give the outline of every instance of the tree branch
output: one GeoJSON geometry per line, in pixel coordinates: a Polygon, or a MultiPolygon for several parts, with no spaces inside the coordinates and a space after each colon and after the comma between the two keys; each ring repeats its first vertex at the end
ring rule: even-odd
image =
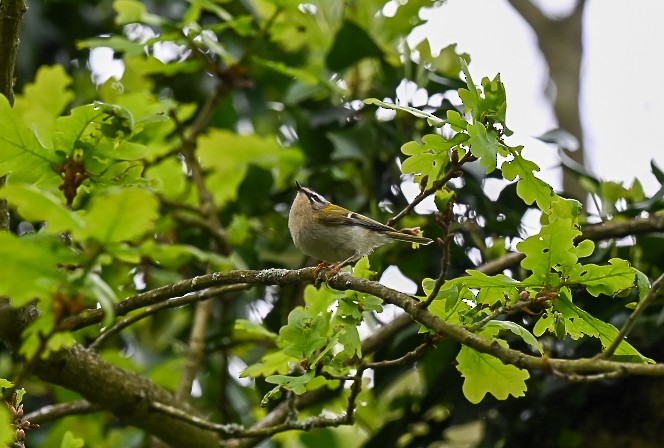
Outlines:
{"type": "Polygon", "coordinates": [[[19,42],[19,37],[23,16],[27,10],[27,4],[25,0],[3,0],[0,4],[0,93],[6,96],[9,101],[10,105],[14,105],[14,90],[15,68],[19,42]]]}
{"type": "MultiPolygon", "coordinates": [[[[327,279],[327,284],[340,291],[351,290],[374,295],[403,309],[415,320],[442,336],[446,336],[462,344],[481,352],[490,354],[500,359],[505,363],[532,370],[549,370],[554,368],[561,372],[574,373],[603,372],[624,369],[627,374],[654,375],[664,375],[664,364],[648,365],[599,360],[591,358],[574,360],[537,357],[504,347],[490,340],[481,337],[463,327],[443,321],[421,306],[421,302],[406,294],[394,290],[375,282],[353,277],[346,273],[339,273],[327,279]]],[[[242,283],[260,285],[282,285],[314,280],[314,268],[305,268],[299,270],[271,269],[263,271],[234,271],[226,273],[216,273],[205,275],[182,281],[172,285],[154,290],[152,296],[176,290],[199,290],[211,287],[242,283]]],[[[131,297],[124,302],[133,301],[131,297]]]]}
{"type": "Polygon", "coordinates": [[[139,312],[120,321],[115,323],[112,327],[105,331],[92,343],[88,347],[88,349],[97,351],[104,342],[124,329],[143,319],[164,309],[173,308],[187,305],[196,302],[208,300],[213,297],[218,296],[234,291],[239,291],[249,288],[249,285],[243,284],[237,284],[204,290],[178,297],[171,298],[153,305],[146,307],[139,312]]]}
{"type": "MultiPolygon", "coordinates": [[[[422,191],[401,211],[387,222],[387,226],[392,226],[402,219],[411,212],[413,211],[416,206],[429,196],[445,186],[451,179],[462,175],[461,167],[466,163],[467,163],[478,159],[472,153],[468,152],[459,160],[453,159],[450,169],[447,172],[442,178],[438,180],[428,189],[422,191]]],[[[453,154],[457,154],[455,151],[453,154]]]]}
{"type": "Polygon", "coordinates": [[[96,412],[102,410],[101,406],[91,403],[86,400],[75,401],[45,406],[37,410],[27,414],[22,418],[24,420],[39,424],[67,416],[86,414],[96,412]]]}
{"type": "MultiPolygon", "coordinates": [[[[401,330],[413,319],[429,328],[435,333],[497,358],[504,362],[524,369],[548,371],[561,376],[586,380],[624,375],[664,375],[664,364],[649,364],[627,363],[595,358],[567,359],[532,356],[485,339],[462,327],[443,321],[421,306],[421,301],[373,282],[352,277],[344,272],[327,279],[329,285],[339,290],[350,289],[374,295],[405,310],[409,314],[399,318],[363,343],[363,352],[368,353],[371,348],[379,347],[385,336],[401,330]]],[[[171,433],[171,421],[164,425],[162,414],[158,424],[147,410],[155,401],[180,409],[188,415],[193,413],[167,393],[144,378],[106,363],[91,352],[79,346],[54,353],[47,361],[40,360],[35,367],[35,373],[45,380],[77,391],[91,403],[99,405],[121,417],[125,421],[173,443],[180,435],[171,433]],[[141,409],[134,409],[137,403],[141,409]]],[[[176,297],[180,300],[189,300],[182,296],[215,287],[234,286],[245,288],[251,285],[282,285],[314,281],[313,267],[297,270],[271,269],[260,271],[237,271],[210,274],[185,280],[132,297],[116,305],[116,314],[120,316],[136,309],[152,305],[176,297]]],[[[662,224],[659,217],[635,220],[635,225],[607,224],[587,227],[583,233],[596,239],[621,236],[627,232],[645,232],[655,230],[662,224]]],[[[12,339],[16,341],[20,331],[18,321],[24,325],[35,317],[28,307],[18,310],[0,304],[0,334],[4,340],[12,339]]],[[[72,330],[101,322],[103,315],[102,310],[88,310],[80,315],[67,317],[63,322],[61,330],[72,330]]],[[[270,431],[287,418],[288,408],[279,406],[255,425],[249,434],[266,434],[257,429],[271,427],[270,431]]],[[[178,427],[187,438],[208,437],[201,428],[192,429],[192,425],[181,421],[178,427]]],[[[321,395],[313,393],[298,397],[296,407],[301,408],[320,399],[321,395]]],[[[241,440],[228,441],[228,446],[250,446],[256,443],[255,436],[241,440]]],[[[495,266],[495,262],[479,268],[489,274],[495,266]]],[[[509,254],[507,258],[512,260],[521,254],[509,254]]]]}
{"type": "Polygon", "coordinates": [[[160,413],[155,413],[151,407],[153,402],[160,402],[196,415],[196,412],[175,399],[172,394],[154,384],[146,378],[115,366],[103,360],[96,354],[77,344],[71,348],[62,349],[50,354],[48,359],[39,359],[35,366],[34,372],[43,380],[79,392],[90,404],[95,404],[111,412],[125,423],[140,428],[173,446],[181,446],[207,448],[218,446],[220,439],[216,433],[204,430],[189,423],[160,413]]]}
{"type": "MultiPolygon", "coordinates": [[[[27,10],[27,5],[25,0],[2,0],[0,3],[0,93],[6,96],[10,105],[14,105],[14,88],[15,68],[19,42],[19,37],[23,16],[27,10]]],[[[8,204],[6,198],[0,198],[0,231],[9,229],[10,225],[10,216],[8,204]]],[[[6,175],[0,178],[0,188],[6,183],[6,175]]]]}

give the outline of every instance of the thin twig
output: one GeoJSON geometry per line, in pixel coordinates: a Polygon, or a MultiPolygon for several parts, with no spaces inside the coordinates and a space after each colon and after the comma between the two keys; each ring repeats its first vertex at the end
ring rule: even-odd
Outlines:
{"type": "Polygon", "coordinates": [[[191,396],[191,392],[196,375],[205,357],[205,339],[209,318],[212,308],[212,301],[204,301],[197,304],[188,343],[188,350],[181,378],[176,393],[178,399],[188,400],[191,396]]]}
{"type": "Polygon", "coordinates": [[[37,410],[27,414],[23,418],[23,420],[38,424],[58,419],[66,416],[86,414],[100,411],[102,409],[99,405],[90,403],[86,399],[58,404],[43,406],[37,410]]]}
{"type": "Polygon", "coordinates": [[[173,308],[183,306],[200,301],[204,301],[216,296],[231,292],[244,290],[250,288],[252,285],[242,284],[232,285],[217,287],[188,294],[184,296],[171,298],[157,304],[143,308],[140,312],[127,317],[116,323],[102,334],[87,347],[91,350],[98,350],[101,345],[110,338],[131,325],[164,309],[173,308]]]}
{"type": "MultiPolygon", "coordinates": [[[[300,430],[309,430],[315,428],[334,427],[351,423],[346,413],[336,417],[317,416],[315,417],[310,417],[302,421],[284,422],[273,426],[249,428],[236,424],[220,424],[198,417],[178,408],[155,401],[150,403],[150,407],[154,410],[186,422],[194,426],[204,429],[217,432],[226,437],[243,438],[267,437],[277,433],[295,429],[300,430]]],[[[351,388],[351,396],[356,398],[357,394],[356,395],[351,388]]]]}
{"type": "Polygon", "coordinates": [[[556,376],[563,378],[568,381],[573,382],[592,382],[618,378],[624,376],[626,373],[624,369],[619,368],[613,371],[604,372],[596,374],[587,374],[585,375],[573,374],[552,370],[552,373],[556,376]]]}
{"type": "Polygon", "coordinates": [[[447,205],[447,209],[443,212],[436,213],[436,220],[438,224],[443,230],[444,233],[442,237],[438,238],[438,242],[442,252],[440,266],[440,273],[430,293],[422,304],[422,306],[427,307],[431,304],[438,294],[445,282],[451,259],[450,247],[453,237],[451,234],[451,227],[454,220],[454,215],[453,210],[454,200],[450,200],[447,205]]]}
{"type": "Polygon", "coordinates": [[[392,226],[414,210],[414,208],[430,195],[442,188],[452,179],[461,175],[460,167],[465,163],[478,159],[468,151],[461,159],[456,162],[453,161],[449,170],[442,178],[434,182],[432,186],[429,188],[420,192],[405,208],[387,222],[387,226],[392,226]]]}
{"type": "Polygon", "coordinates": [[[664,284],[664,273],[653,282],[650,290],[646,296],[637,306],[627,320],[613,342],[601,353],[597,356],[605,359],[610,358],[615,352],[621,343],[626,337],[635,325],[637,319],[656,297],[664,284]]]}
{"type": "MultiPolygon", "coordinates": [[[[229,87],[220,78],[220,82],[215,90],[202,107],[187,134],[184,131],[184,127],[179,121],[175,112],[171,114],[181,138],[182,151],[193,181],[198,193],[201,209],[210,229],[214,229],[211,233],[213,237],[213,243],[211,249],[226,255],[230,254],[231,248],[226,238],[215,207],[213,195],[206,185],[203,170],[196,153],[197,140],[210,123],[216,104],[229,92],[229,87]]],[[[197,304],[189,340],[186,361],[176,395],[178,399],[189,400],[192,386],[201,363],[204,358],[205,344],[204,344],[207,327],[212,308],[212,302],[204,301],[197,304]]]]}
{"type": "Polygon", "coordinates": [[[508,315],[522,310],[527,307],[537,302],[530,299],[522,299],[515,303],[503,305],[495,309],[490,315],[486,316],[480,320],[466,328],[473,333],[477,332],[483,328],[486,324],[495,319],[499,316],[504,314],[508,315]]]}
{"type": "Polygon", "coordinates": [[[221,228],[208,220],[189,215],[186,215],[182,213],[173,213],[173,218],[180,223],[189,226],[193,226],[200,227],[206,231],[215,241],[218,247],[228,245],[226,232],[221,228]]]}
{"type": "Polygon", "coordinates": [[[431,348],[435,342],[441,338],[437,337],[427,337],[424,342],[411,351],[396,359],[368,363],[364,363],[364,367],[373,369],[390,367],[403,365],[409,362],[419,358],[423,355],[425,351],[431,348]]]}

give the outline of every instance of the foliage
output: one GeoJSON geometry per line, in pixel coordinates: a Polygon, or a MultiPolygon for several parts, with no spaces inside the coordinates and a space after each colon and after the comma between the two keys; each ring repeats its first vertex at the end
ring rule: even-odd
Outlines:
{"type": "MultiPolygon", "coordinates": [[[[647,198],[637,182],[631,187],[585,179],[611,223],[597,230],[582,203],[562,197],[536,175],[541,168],[508,142],[512,132],[505,123],[508,95],[498,75],[475,84],[468,65],[471,58],[451,45],[434,55],[426,39],[410,49],[403,38],[422,21],[418,12],[431,1],[403,1],[389,15],[384,1],[299,3],[286,1],[220,2],[194,0],[174,6],[115,0],[115,27],[79,37],[76,56],[83,62],[94,48],[111,48],[123,63],[124,75],[92,84],[85,65],[42,65],[17,95],[14,107],[0,95],[0,173],[7,181],[0,191],[12,210],[11,231],[0,234],[0,289],[2,322],[13,321],[0,335],[22,363],[7,352],[0,353],[0,375],[26,388],[25,406],[86,400],[111,413],[134,406],[118,387],[119,404],[101,402],[75,385],[83,379],[56,380],[48,362],[79,350],[100,355],[94,365],[80,368],[104,384],[116,375],[143,389],[153,407],[122,418],[146,433],[114,428],[105,417],[85,417],[83,428],[59,424],[28,433],[37,443],[74,447],[116,442],[141,447],[151,432],[165,439],[172,421],[187,422],[188,438],[203,432],[192,419],[203,413],[219,438],[274,436],[273,446],[292,446],[310,430],[329,435],[330,446],[343,446],[345,424],[364,424],[361,446],[391,445],[390,425],[404,428],[436,413],[456,425],[466,418],[455,411],[471,404],[486,412],[546,398],[541,371],[565,378],[601,379],[631,373],[658,372],[656,343],[634,322],[655,299],[662,266],[647,247],[662,248],[661,235],[655,233],[662,194],[647,198]],[[389,210],[403,210],[388,222],[399,227],[420,227],[439,242],[416,250],[403,243],[384,247],[343,274],[279,270],[311,264],[290,244],[286,222],[295,179],[311,185],[334,201],[387,222],[389,210]],[[401,294],[375,281],[392,265],[418,286],[413,295],[401,294]],[[396,94],[399,84],[424,90],[428,103],[414,105],[396,94]],[[502,179],[504,187],[496,202],[486,195],[486,178],[502,179]],[[643,225],[637,241],[621,246],[610,239],[638,233],[621,222],[643,225]],[[539,211],[539,230],[526,234],[524,215],[539,211]],[[421,192],[409,204],[400,189],[415,183],[421,192]],[[434,195],[429,214],[414,213],[415,205],[434,195]],[[156,396],[171,396],[176,406],[158,406],[156,396]],[[418,322],[388,316],[395,307],[418,322]],[[28,317],[12,321],[7,314],[22,309],[28,317]],[[458,93],[458,105],[446,100],[448,93],[458,93]],[[147,415],[165,417],[153,427],[147,415]]],[[[0,444],[11,443],[16,431],[11,415],[0,408],[0,444]]],[[[15,384],[0,379],[0,387],[12,390],[15,384]]],[[[659,311],[651,311],[644,321],[652,323],[659,311]]],[[[192,437],[189,446],[206,446],[192,437]]]]}

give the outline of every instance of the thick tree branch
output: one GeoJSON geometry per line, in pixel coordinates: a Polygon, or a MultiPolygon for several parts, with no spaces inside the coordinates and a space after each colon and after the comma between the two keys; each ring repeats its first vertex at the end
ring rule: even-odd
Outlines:
{"type": "MultiPolygon", "coordinates": [[[[185,434],[188,441],[210,437],[200,429],[181,421],[175,427],[170,421],[164,426],[162,413],[157,420],[152,419],[150,405],[155,402],[181,409],[188,415],[192,415],[191,411],[185,408],[167,392],[158,388],[146,379],[108,364],[84,348],[77,346],[53,354],[47,361],[38,361],[34,372],[44,379],[78,392],[90,402],[99,405],[121,417],[128,423],[142,428],[170,442],[185,434]],[[170,431],[173,427],[180,428],[175,435],[170,431]]],[[[496,357],[505,363],[526,369],[547,371],[570,378],[603,378],[621,375],[664,375],[664,364],[649,364],[627,363],[595,358],[573,359],[551,358],[528,355],[483,338],[464,328],[441,320],[421,306],[421,301],[376,283],[341,273],[328,279],[328,285],[340,290],[350,289],[374,295],[405,310],[409,314],[399,318],[383,330],[386,335],[403,328],[413,319],[429,328],[435,333],[496,357]]],[[[117,315],[210,288],[232,285],[281,285],[314,281],[313,267],[299,270],[270,269],[263,271],[236,271],[210,274],[186,280],[134,296],[116,305],[117,315]]],[[[632,224],[614,223],[586,227],[584,234],[596,239],[657,230],[663,225],[661,217],[632,220],[632,224]]],[[[0,309],[0,334],[3,340],[17,341],[22,327],[35,317],[30,307],[14,311],[6,302],[0,309]]],[[[103,315],[101,310],[89,310],[82,314],[64,319],[62,329],[71,330],[101,322],[103,315]]],[[[283,423],[288,415],[288,409],[278,406],[253,429],[273,427],[283,423]]],[[[379,346],[384,337],[374,336],[363,343],[364,353],[379,346]]],[[[307,395],[297,398],[296,405],[300,408],[320,399],[318,395],[307,395]]],[[[228,442],[229,446],[250,446],[256,442],[255,438],[228,442]]],[[[480,268],[489,274],[495,267],[495,263],[480,268]]],[[[509,256],[514,261],[514,253],[509,256]]]]}
{"type": "MultiPolygon", "coordinates": [[[[353,277],[346,273],[340,273],[328,279],[326,283],[338,290],[352,290],[374,295],[403,309],[415,320],[435,332],[481,352],[490,354],[500,359],[507,364],[512,364],[518,367],[534,370],[546,370],[555,369],[560,372],[575,373],[603,372],[621,370],[628,374],[657,375],[664,375],[664,364],[653,365],[626,363],[588,358],[575,360],[538,357],[525,354],[519,351],[506,348],[490,340],[481,337],[463,327],[443,321],[421,306],[421,302],[408,295],[386,287],[376,282],[353,277]]],[[[181,289],[197,290],[218,286],[240,283],[260,285],[281,285],[314,280],[314,268],[305,268],[298,270],[273,269],[262,271],[236,271],[210,274],[179,282],[173,285],[156,290],[169,291],[181,289]]]]}
{"type": "MultiPolygon", "coordinates": [[[[25,0],[2,0],[0,3],[0,94],[6,96],[10,105],[14,105],[14,88],[15,68],[19,42],[19,37],[23,16],[27,10],[27,4],[25,0]]],[[[0,198],[0,231],[9,229],[10,225],[10,216],[8,204],[6,199],[0,198]]],[[[0,178],[0,188],[6,183],[6,175],[0,178]]]]}
{"type": "Polygon", "coordinates": [[[338,290],[352,290],[374,295],[405,310],[413,319],[440,335],[445,336],[482,353],[486,353],[496,357],[506,364],[511,364],[524,369],[549,371],[553,369],[560,372],[581,374],[622,371],[626,374],[664,376],[664,364],[647,364],[618,362],[591,358],[573,359],[551,358],[528,355],[519,351],[504,347],[496,342],[479,336],[464,328],[447,322],[440,319],[421,306],[421,302],[407,295],[371,281],[352,277],[345,272],[329,279],[328,284],[338,290]]]}
{"type": "Polygon", "coordinates": [[[47,360],[40,359],[36,364],[34,371],[42,380],[70,389],[79,393],[89,402],[111,412],[125,423],[140,428],[173,446],[206,448],[218,446],[220,439],[216,433],[202,429],[187,422],[154,411],[151,406],[155,402],[163,403],[176,408],[182,409],[191,414],[196,414],[194,410],[183,406],[172,394],[154,384],[144,377],[117,367],[104,361],[96,354],[76,344],[74,347],[60,350],[51,354],[47,360]]]}
{"type": "Polygon", "coordinates": [[[14,102],[14,91],[15,67],[19,44],[19,37],[23,16],[27,10],[27,4],[25,0],[3,0],[0,4],[0,93],[7,97],[12,106],[14,102]]]}

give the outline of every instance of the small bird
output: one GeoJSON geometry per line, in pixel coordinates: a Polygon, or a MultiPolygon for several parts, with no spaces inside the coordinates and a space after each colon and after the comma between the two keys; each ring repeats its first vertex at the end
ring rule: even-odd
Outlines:
{"type": "Polygon", "coordinates": [[[296,181],[298,191],[290,209],[288,225],[295,246],[307,255],[322,261],[317,270],[332,264],[332,269],[337,270],[346,265],[352,263],[369,254],[376,248],[396,240],[427,245],[431,243],[431,239],[418,236],[420,232],[419,228],[397,230],[374,220],[331,203],[319,194],[296,181]]]}

